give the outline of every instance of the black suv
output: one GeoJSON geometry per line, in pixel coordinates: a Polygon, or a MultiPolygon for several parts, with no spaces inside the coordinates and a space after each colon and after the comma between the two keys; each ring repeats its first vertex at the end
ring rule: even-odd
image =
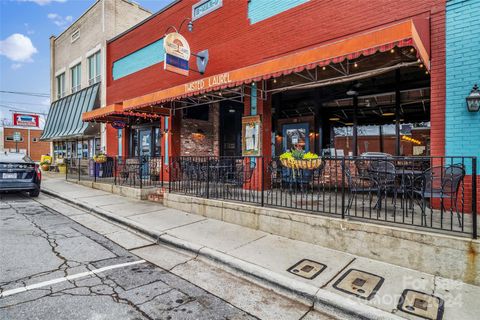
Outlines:
{"type": "Polygon", "coordinates": [[[0,153],[0,192],[7,191],[27,191],[31,197],[36,197],[40,194],[41,174],[39,166],[29,157],[23,154],[13,153],[0,153]]]}

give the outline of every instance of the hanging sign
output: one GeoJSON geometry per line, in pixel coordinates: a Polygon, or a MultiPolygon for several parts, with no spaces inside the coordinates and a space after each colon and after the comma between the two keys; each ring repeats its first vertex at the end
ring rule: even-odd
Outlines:
{"type": "Polygon", "coordinates": [[[111,124],[111,126],[115,129],[122,129],[126,127],[126,123],[122,121],[116,120],[118,121],[113,121],[111,124]]]}
{"type": "Polygon", "coordinates": [[[13,141],[16,142],[21,142],[22,138],[21,133],[19,132],[14,132],[13,137],[13,141]]]}
{"type": "Polygon", "coordinates": [[[13,116],[13,122],[14,126],[35,127],[39,127],[39,117],[38,115],[30,114],[26,114],[14,113],[13,116]]]}
{"type": "Polygon", "coordinates": [[[189,45],[185,38],[180,34],[176,32],[172,32],[165,36],[164,41],[165,58],[164,61],[164,69],[172,72],[187,76],[189,75],[189,61],[191,54],[189,45]]]}

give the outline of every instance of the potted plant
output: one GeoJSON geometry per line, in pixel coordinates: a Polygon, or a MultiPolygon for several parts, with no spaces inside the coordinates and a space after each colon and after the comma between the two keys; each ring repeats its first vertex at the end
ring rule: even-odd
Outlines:
{"type": "Polygon", "coordinates": [[[283,166],[288,168],[295,169],[300,169],[313,170],[318,168],[321,164],[321,160],[317,154],[309,152],[305,153],[304,151],[298,150],[294,150],[292,151],[288,151],[280,155],[280,161],[283,166]]]}
{"type": "Polygon", "coordinates": [[[40,161],[41,170],[44,171],[49,171],[51,162],[49,160],[45,160],[41,162],[40,161]]]}

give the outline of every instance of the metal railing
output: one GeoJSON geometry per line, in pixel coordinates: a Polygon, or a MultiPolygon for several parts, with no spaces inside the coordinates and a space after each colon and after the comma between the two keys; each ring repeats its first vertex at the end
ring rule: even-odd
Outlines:
{"type": "Polygon", "coordinates": [[[162,187],[168,183],[168,191],[203,198],[248,203],[260,206],[279,207],[347,219],[362,220],[382,224],[390,224],[447,233],[467,235],[477,239],[477,213],[477,159],[473,157],[336,157],[327,157],[317,160],[288,161],[277,158],[249,157],[199,157],[192,156],[170,157],[167,166],[162,157],[108,157],[102,164],[90,159],[67,159],[66,178],[70,180],[91,181],[138,188],[162,187]]]}
{"type": "Polygon", "coordinates": [[[449,233],[477,236],[477,215],[471,213],[477,211],[476,158],[472,157],[380,157],[358,157],[324,158],[320,160],[287,161],[278,159],[268,159],[260,157],[175,157],[170,159],[169,168],[169,191],[205,198],[245,202],[262,206],[279,207],[351,219],[364,220],[377,223],[400,225],[449,233]]]}
{"type": "Polygon", "coordinates": [[[163,187],[163,178],[164,166],[163,157],[155,157],[142,156],[138,157],[131,157],[127,158],[121,157],[107,157],[105,162],[100,163],[91,158],[72,158],[66,159],[67,168],[66,171],[66,179],[69,180],[98,182],[137,188],[158,187],[163,187]]]}

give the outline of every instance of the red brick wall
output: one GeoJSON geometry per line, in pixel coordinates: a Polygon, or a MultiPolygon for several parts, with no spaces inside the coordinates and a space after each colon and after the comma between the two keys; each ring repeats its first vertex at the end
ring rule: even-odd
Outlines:
{"type": "Polygon", "coordinates": [[[446,90],[445,51],[445,5],[443,4],[438,6],[431,11],[431,99],[431,155],[438,156],[445,155],[445,108],[446,90]]]}
{"type": "Polygon", "coordinates": [[[180,138],[181,142],[181,156],[219,156],[219,104],[214,104],[209,106],[209,121],[193,119],[182,119],[180,138]]]}
{"type": "MultiPolygon", "coordinates": [[[[306,48],[410,17],[426,13],[432,13],[432,60],[434,72],[442,72],[442,53],[437,53],[444,44],[444,0],[380,0],[376,1],[366,0],[337,0],[334,5],[331,1],[313,0],[251,26],[247,16],[247,0],[239,1],[224,1],[223,7],[195,21],[193,34],[182,28],[182,34],[188,39],[192,51],[196,52],[209,48],[210,59],[207,71],[204,76],[208,76],[264,61],[264,60],[306,48]]],[[[183,0],[123,36],[109,43],[107,55],[107,103],[113,103],[200,78],[201,75],[194,73],[187,77],[171,73],[163,70],[163,63],[157,64],[115,81],[111,78],[111,67],[113,62],[161,38],[169,26],[178,26],[183,19],[191,16],[191,6],[198,0],[183,0]]],[[[434,78],[434,85],[441,87],[440,82],[443,76],[439,75],[434,78]]],[[[194,56],[190,62],[195,65],[194,56]]]]}
{"type": "MultiPolygon", "coordinates": [[[[30,151],[29,156],[35,161],[40,161],[41,155],[45,154],[50,153],[50,142],[39,141],[40,137],[44,131],[41,130],[30,130],[30,151]],[[32,142],[35,137],[38,142],[32,142]]],[[[13,136],[13,132],[20,132],[23,138],[23,142],[18,142],[18,149],[28,150],[28,130],[20,128],[4,128],[4,149],[7,150],[12,149],[13,151],[16,147],[15,142],[11,141],[6,141],[6,137],[13,136]]]]}

